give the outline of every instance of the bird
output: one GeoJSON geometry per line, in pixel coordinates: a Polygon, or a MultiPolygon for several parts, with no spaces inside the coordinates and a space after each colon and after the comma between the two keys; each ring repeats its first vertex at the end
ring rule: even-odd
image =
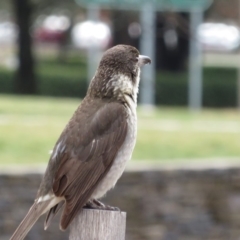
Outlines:
{"type": "Polygon", "coordinates": [[[105,205],[98,200],[104,196],[109,190],[113,188],[125,169],[126,164],[131,158],[136,141],[137,129],[137,116],[136,111],[141,67],[152,62],[148,56],[141,55],[135,47],[128,45],[116,45],[105,52],[100,61],[97,70],[90,83],[85,97],[62,132],[53,149],[34,202],[27,214],[9,240],[23,240],[27,234],[41,215],[47,213],[46,219],[44,225],[45,231],[49,226],[51,221],[58,211],[63,208],[59,226],[61,230],[65,230],[83,207],[107,209],[105,210],[112,210],[116,208],[105,205]]]}

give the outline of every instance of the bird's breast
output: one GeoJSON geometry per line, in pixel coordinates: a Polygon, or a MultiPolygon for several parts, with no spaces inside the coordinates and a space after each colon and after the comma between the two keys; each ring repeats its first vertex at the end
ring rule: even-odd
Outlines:
{"type": "Polygon", "coordinates": [[[127,135],[123,144],[119,150],[111,167],[109,171],[104,178],[99,184],[98,186],[93,193],[91,197],[96,199],[100,198],[105,195],[107,191],[114,187],[117,181],[121,176],[126,166],[126,164],[131,158],[133,150],[135,145],[137,132],[137,123],[136,110],[134,111],[129,111],[128,126],[128,130],[127,135]]]}

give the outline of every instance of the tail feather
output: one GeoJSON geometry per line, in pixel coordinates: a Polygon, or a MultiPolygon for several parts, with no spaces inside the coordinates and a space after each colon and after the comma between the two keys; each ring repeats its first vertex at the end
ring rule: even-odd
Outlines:
{"type": "Polygon", "coordinates": [[[45,201],[39,202],[35,202],[29,210],[27,214],[18,227],[15,231],[10,240],[23,240],[27,234],[31,229],[40,216],[46,212],[51,208],[56,205],[59,201],[55,201],[58,199],[56,198],[52,198],[45,201]]]}
{"type": "Polygon", "coordinates": [[[54,217],[62,207],[65,203],[64,201],[63,201],[59,203],[50,209],[45,220],[44,226],[44,230],[48,230],[47,229],[49,226],[51,222],[54,217]]]}

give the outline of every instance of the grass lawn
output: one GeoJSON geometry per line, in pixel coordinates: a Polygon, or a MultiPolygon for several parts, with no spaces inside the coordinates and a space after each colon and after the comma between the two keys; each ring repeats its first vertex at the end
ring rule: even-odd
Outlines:
{"type": "MultiPolygon", "coordinates": [[[[171,161],[173,163],[182,159],[187,162],[194,158],[240,157],[240,113],[234,110],[214,110],[208,109],[198,113],[192,113],[184,108],[168,108],[160,107],[150,112],[140,107],[138,110],[138,137],[136,147],[133,156],[133,160],[157,160],[161,162],[171,161]]],[[[13,164],[25,164],[46,163],[49,158],[49,153],[65,125],[81,101],[77,99],[63,98],[29,97],[21,97],[9,95],[0,95],[0,165],[13,164]]]]}

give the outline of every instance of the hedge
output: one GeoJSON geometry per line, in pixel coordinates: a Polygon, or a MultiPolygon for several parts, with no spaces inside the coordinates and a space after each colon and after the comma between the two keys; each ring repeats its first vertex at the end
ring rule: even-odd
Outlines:
{"type": "MultiPolygon", "coordinates": [[[[37,69],[38,89],[39,95],[48,96],[78,97],[83,98],[87,89],[86,67],[84,63],[78,61],[59,64],[55,61],[46,61],[39,64],[37,69]]],[[[205,68],[203,74],[203,105],[206,107],[235,107],[237,100],[237,69],[205,68]]],[[[175,73],[163,72],[158,72],[156,79],[156,103],[163,105],[170,105],[186,106],[188,98],[188,77],[186,72],[175,73]]],[[[14,73],[5,69],[0,69],[0,93],[13,93],[13,81],[14,73]]]]}
{"type": "MultiPolygon", "coordinates": [[[[203,69],[203,106],[210,107],[235,107],[237,102],[237,69],[208,68],[203,69]]],[[[176,105],[183,106],[187,105],[188,99],[188,77],[187,73],[170,73],[165,72],[157,74],[156,85],[156,100],[157,104],[168,105],[176,105]]]]}

